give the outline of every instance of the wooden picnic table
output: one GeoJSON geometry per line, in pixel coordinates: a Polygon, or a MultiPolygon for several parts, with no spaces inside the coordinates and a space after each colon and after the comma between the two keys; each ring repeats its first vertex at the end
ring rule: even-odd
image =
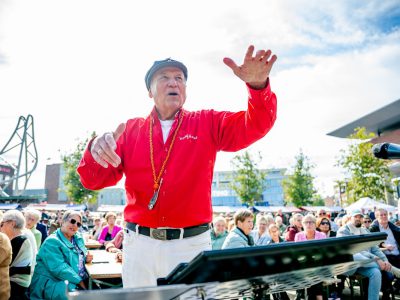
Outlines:
{"type": "Polygon", "coordinates": [[[121,284],[112,284],[108,282],[102,281],[105,279],[118,278],[122,278],[122,264],[116,261],[116,253],[111,253],[104,250],[94,250],[90,251],[93,255],[93,261],[85,265],[87,271],[89,275],[89,289],[92,289],[93,282],[97,283],[111,287],[121,287],[121,284]]]}
{"type": "Polygon", "coordinates": [[[85,245],[87,249],[98,249],[103,246],[103,245],[96,240],[91,239],[87,239],[89,240],[85,241],[85,245]]]}

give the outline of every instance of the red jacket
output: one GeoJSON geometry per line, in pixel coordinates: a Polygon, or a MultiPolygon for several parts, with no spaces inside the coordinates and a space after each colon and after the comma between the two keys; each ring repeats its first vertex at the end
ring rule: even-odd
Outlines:
{"type": "MultiPolygon", "coordinates": [[[[150,117],[132,119],[127,122],[125,131],[117,142],[116,152],[121,158],[122,163],[116,168],[111,166],[104,168],[95,162],[89,150],[85,151],[77,170],[81,177],[81,182],[86,188],[96,190],[115,185],[125,175],[126,179],[125,184],[127,199],[127,204],[124,211],[125,220],[149,227],[170,227],[177,228],[193,226],[211,222],[212,218],[211,187],[215,160],[217,151],[236,151],[246,147],[265,136],[272,127],[276,118],[276,97],[268,85],[264,90],[253,90],[248,87],[249,95],[248,110],[234,113],[230,112],[218,112],[211,110],[205,110],[194,112],[184,111],[184,116],[181,127],[178,133],[163,175],[163,180],[156,205],[152,210],[148,210],[148,204],[154,192],[153,187],[153,179],[150,158],[149,127],[150,117]]],[[[157,175],[165,158],[178,122],[179,113],[176,117],[165,145],[163,141],[161,125],[154,108],[151,113],[154,119],[153,132],[154,161],[157,175]]]]}

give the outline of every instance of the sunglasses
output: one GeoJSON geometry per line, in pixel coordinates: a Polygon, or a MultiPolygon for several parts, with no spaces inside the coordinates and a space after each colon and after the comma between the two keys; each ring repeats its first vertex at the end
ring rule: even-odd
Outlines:
{"type": "Polygon", "coordinates": [[[362,223],[371,223],[373,221],[369,220],[366,220],[362,223]]]}
{"type": "Polygon", "coordinates": [[[329,222],[321,222],[320,225],[329,225],[329,222]]]}
{"type": "Polygon", "coordinates": [[[81,227],[83,225],[81,223],[74,219],[70,219],[69,222],[73,225],[75,225],[76,223],[77,227],[81,227]]]}

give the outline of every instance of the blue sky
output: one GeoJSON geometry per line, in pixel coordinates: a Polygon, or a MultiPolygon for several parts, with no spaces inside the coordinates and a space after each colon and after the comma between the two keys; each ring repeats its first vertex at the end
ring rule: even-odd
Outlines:
{"type": "MultiPolygon", "coordinates": [[[[59,162],[60,154],[71,151],[79,140],[83,140],[93,131],[101,132],[113,130],[121,122],[136,116],[147,116],[152,106],[144,86],[144,75],[154,60],[170,57],[183,61],[189,70],[187,109],[241,110],[246,108],[246,88],[221,61],[226,55],[240,63],[249,44],[271,50],[279,56],[271,75],[271,85],[278,97],[278,119],[272,131],[249,149],[254,152],[261,151],[263,158],[262,167],[288,168],[294,164],[294,157],[301,148],[316,166],[313,172],[316,177],[315,183],[322,195],[332,194],[333,181],[344,176],[334,165],[340,149],[346,147],[348,141],[327,136],[327,133],[400,98],[400,10],[398,1],[290,1],[286,0],[245,2],[241,1],[148,1],[144,3],[131,1],[61,1],[57,0],[23,1],[1,0],[0,5],[0,148],[6,143],[14,128],[20,115],[32,114],[35,119],[36,141],[39,152],[39,167],[30,180],[29,188],[39,188],[44,186],[44,170],[47,163],[59,162]]],[[[230,161],[235,154],[219,152],[215,170],[230,170],[230,161]]]]}

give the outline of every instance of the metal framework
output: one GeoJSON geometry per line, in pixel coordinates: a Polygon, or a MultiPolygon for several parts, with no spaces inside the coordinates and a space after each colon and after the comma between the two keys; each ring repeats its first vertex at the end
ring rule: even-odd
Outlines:
{"type": "Polygon", "coordinates": [[[34,123],[33,116],[29,114],[28,117],[20,116],[16,127],[8,141],[0,151],[0,163],[10,168],[14,171],[8,176],[0,177],[0,196],[5,197],[12,196],[4,191],[8,188],[13,191],[13,196],[20,196],[25,191],[28,182],[33,172],[36,168],[38,163],[38,155],[34,135],[34,123]]]}

